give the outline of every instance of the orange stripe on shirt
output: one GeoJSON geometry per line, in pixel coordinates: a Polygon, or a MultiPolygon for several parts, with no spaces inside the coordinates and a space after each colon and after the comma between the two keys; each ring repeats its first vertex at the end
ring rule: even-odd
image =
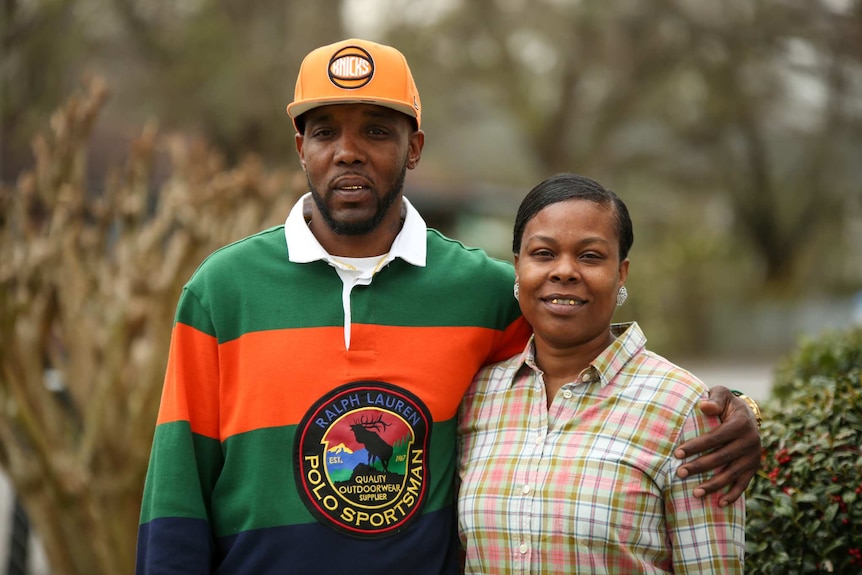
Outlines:
{"type": "Polygon", "coordinates": [[[179,421],[189,421],[193,432],[217,439],[219,426],[218,407],[218,385],[219,379],[217,342],[215,338],[185,324],[176,323],[173,328],[167,368],[158,417],[157,424],[179,421]]]}
{"type": "Polygon", "coordinates": [[[455,415],[460,399],[479,367],[521,351],[528,335],[526,323],[518,319],[503,333],[479,327],[409,327],[354,324],[351,350],[345,352],[342,327],[306,328],[252,332],[218,347],[217,339],[179,322],[174,326],[162,400],[157,422],[189,421],[193,432],[218,439],[260,428],[297,424],[310,406],[326,392],[344,383],[365,379],[389,382],[403,387],[422,397],[436,421],[448,420],[455,415]]]}
{"type": "MultiPolygon", "coordinates": [[[[353,324],[351,350],[345,352],[342,327],[307,328],[254,332],[222,345],[220,351],[221,389],[221,439],[258,428],[297,424],[313,403],[329,390],[350,381],[367,380],[385,381],[405,388],[423,398],[435,421],[453,418],[461,398],[479,367],[488,360],[494,348],[501,349],[501,339],[516,335],[522,349],[524,341],[523,328],[514,328],[505,334],[485,328],[471,327],[412,327],[353,324]]],[[[513,343],[510,348],[520,351],[513,343]]]]}

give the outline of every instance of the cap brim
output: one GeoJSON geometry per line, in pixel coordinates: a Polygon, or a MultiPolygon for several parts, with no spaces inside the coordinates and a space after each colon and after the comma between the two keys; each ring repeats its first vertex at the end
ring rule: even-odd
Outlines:
{"type": "Polygon", "coordinates": [[[383,106],[401,112],[415,119],[417,118],[417,111],[413,108],[401,102],[383,99],[371,98],[330,98],[328,99],[322,99],[306,101],[299,103],[292,103],[287,106],[287,112],[289,116],[295,120],[299,116],[312,109],[323,106],[341,104],[365,104],[383,106]]]}

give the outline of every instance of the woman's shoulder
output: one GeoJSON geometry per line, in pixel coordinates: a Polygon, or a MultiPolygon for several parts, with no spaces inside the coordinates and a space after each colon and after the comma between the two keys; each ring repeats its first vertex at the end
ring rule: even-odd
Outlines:
{"type": "Polygon", "coordinates": [[[698,401],[708,392],[708,387],[700,378],[690,371],[657,353],[645,349],[631,359],[625,370],[635,388],[652,395],[654,400],[664,403],[677,402],[690,403],[698,401]]]}
{"type": "Polygon", "coordinates": [[[523,351],[519,353],[501,361],[487,365],[479,369],[474,377],[471,385],[466,395],[469,396],[491,394],[499,392],[504,392],[510,388],[519,370],[524,365],[523,351]]]}

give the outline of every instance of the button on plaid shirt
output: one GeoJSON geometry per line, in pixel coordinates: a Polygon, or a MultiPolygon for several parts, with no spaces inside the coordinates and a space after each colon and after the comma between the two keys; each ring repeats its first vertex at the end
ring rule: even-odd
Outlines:
{"type": "Polygon", "coordinates": [[[720,509],[717,493],[700,500],[692,496],[693,489],[705,479],[699,475],[680,480],[675,473],[683,462],[671,454],[681,443],[718,426],[718,418],[703,416],[698,403],[707,393],[706,386],[691,374],[645,348],[646,338],[636,323],[611,326],[617,338],[574,382],[562,386],[548,410],[542,373],[535,364],[532,339],[521,355],[481,370],[462,404],[459,422],[461,486],[458,505],[460,538],[466,553],[466,572],[498,575],[512,573],[574,573],[595,574],[672,573],[742,574],[744,553],[744,499],[720,509]]]}

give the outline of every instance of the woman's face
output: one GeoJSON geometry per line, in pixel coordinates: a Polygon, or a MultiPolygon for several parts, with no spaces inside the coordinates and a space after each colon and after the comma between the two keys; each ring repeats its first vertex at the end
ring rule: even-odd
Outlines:
{"type": "Polygon", "coordinates": [[[520,289],[519,302],[523,314],[533,328],[538,344],[561,349],[594,343],[599,353],[609,342],[609,328],[616,305],[616,296],[627,275],[629,260],[619,262],[619,241],[613,208],[585,200],[573,199],[549,205],[537,213],[524,227],[520,253],[515,255],[515,267],[520,289]]]}

